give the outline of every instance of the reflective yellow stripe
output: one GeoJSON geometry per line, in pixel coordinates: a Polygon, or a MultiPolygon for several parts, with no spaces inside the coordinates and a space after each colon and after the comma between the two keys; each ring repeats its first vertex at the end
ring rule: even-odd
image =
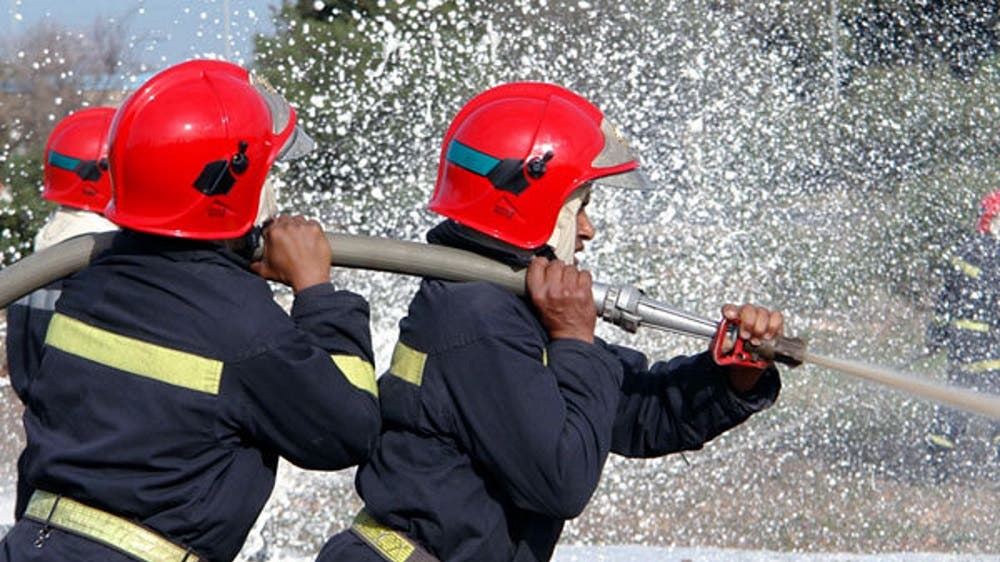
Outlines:
{"type": "Polygon", "coordinates": [[[48,328],[45,343],[62,351],[132,374],[201,392],[218,395],[223,362],[160,346],[110,332],[57,313],[53,316],[48,328]]]}
{"type": "Polygon", "coordinates": [[[997,370],[1000,370],[1000,360],[987,360],[968,363],[961,366],[962,371],[974,373],[980,373],[997,370]]]}
{"type": "Polygon", "coordinates": [[[981,272],[980,268],[965,261],[957,257],[952,260],[954,265],[966,275],[975,279],[979,278],[981,272]]]}
{"type": "Polygon", "coordinates": [[[422,377],[425,366],[427,355],[412,348],[399,341],[395,347],[392,358],[389,373],[418,386],[422,385],[422,377]]]}
{"type": "Polygon", "coordinates": [[[377,386],[375,376],[374,366],[370,363],[358,357],[349,355],[331,355],[332,360],[338,368],[352,385],[371,394],[376,397],[378,396],[377,386]]]}
{"type": "Polygon", "coordinates": [[[34,491],[25,512],[26,517],[107,545],[145,562],[199,562],[200,558],[183,547],[173,543],[151,530],[125,519],[64,497],[60,497],[45,491],[34,491]]]}
{"type": "Polygon", "coordinates": [[[355,518],[352,524],[352,529],[364,538],[370,546],[377,550],[385,559],[394,562],[405,562],[416,549],[414,545],[405,537],[399,533],[378,523],[366,511],[361,511],[355,518]]]}
{"type": "Polygon", "coordinates": [[[547,349],[543,348],[542,361],[542,362],[544,366],[548,366],[548,360],[547,349]]]}
{"type": "Polygon", "coordinates": [[[943,448],[952,449],[954,448],[954,443],[950,439],[945,436],[941,435],[932,434],[927,436],[927,441],[932,444],[943,448]]]}
{"type": "Polygon", "coordinates": [[[983,333],[986,333],[990,331],[990,327],[989,323],[965,319],[952,320],[951,325],[961,330],[971,331],[983,333]]]}

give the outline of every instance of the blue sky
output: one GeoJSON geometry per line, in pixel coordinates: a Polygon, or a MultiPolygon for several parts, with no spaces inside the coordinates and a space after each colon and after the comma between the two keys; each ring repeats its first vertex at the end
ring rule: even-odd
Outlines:
{"type": "Polygon", "coordinates": [[[96,18],[125,20],[140,61],[148,64],[154,70],[197,56],[216,55],[238,63],[248,63],[252,57],[252,38],[255,33],[273,31],[270,8],[280,5],[280,0],[0,0],[0,37],[6,38],[23,33],[38,23],[46,20],[71,29],[85,29],[90,27],[96,18]],[[226,40],[226,7],[229,12],[229,41],[226,40]]]}

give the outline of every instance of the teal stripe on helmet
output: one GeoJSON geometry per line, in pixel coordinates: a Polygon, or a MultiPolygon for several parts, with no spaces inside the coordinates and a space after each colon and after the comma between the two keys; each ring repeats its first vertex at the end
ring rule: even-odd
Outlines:
{"type": "Polygon", "coordinates": [[[487,176],[500,162],[500,160],[465,145],[454,139],[450,142],[447,154],[447,160],[463,168],[473,172],[481,176],[487,176]]]}
{"type": "Polygon", "coordinates": [[[74,171],[79,167],[81,160],[58,153],[54,151],[50,151],[49,156],[49,165],[70,171],[74,171]]]}

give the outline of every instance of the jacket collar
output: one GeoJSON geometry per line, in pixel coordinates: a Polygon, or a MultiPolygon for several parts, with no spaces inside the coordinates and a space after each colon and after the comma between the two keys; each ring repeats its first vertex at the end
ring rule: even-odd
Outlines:
{"type": "Polygon", "coordinates": [[[244,257],[229,249],[223,244],[217,241],[196,240],[162,236],[125,229],[115,237],[110,251],[117,254],[159,254],[165,258],[174,261],[209,261],[220,259],[230,262],[243,269],[249,269],[250,261],[244,257]]]}
{"type": "Polygon", "coordinates": [[[551,259],[556,259],[550,247],[546,245],[533,250],[522,249],[506,243],[471,229],[449,219],[432,228],[426,235],[428,243],[469,251],[511,266],[520,267],[526,267],[534,256],[542,256],[551,259]]]}

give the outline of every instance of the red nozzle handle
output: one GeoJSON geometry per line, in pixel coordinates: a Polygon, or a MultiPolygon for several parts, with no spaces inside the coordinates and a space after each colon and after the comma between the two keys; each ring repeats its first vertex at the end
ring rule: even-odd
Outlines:
{"type": "Polygon", "coordinates": [[[711,345],[711,351],[716,362],[723,366],[739,366],[763,369],[768,367],[770,362],[762,359],[755,353],[746,349],[746,341],[738,337],[738,331],[739,319],[730,320],[724,317],[720,322],[711,345]],[[733,347],[727,352],[724,347],[728,336],[732,339],[733,347]]]}

